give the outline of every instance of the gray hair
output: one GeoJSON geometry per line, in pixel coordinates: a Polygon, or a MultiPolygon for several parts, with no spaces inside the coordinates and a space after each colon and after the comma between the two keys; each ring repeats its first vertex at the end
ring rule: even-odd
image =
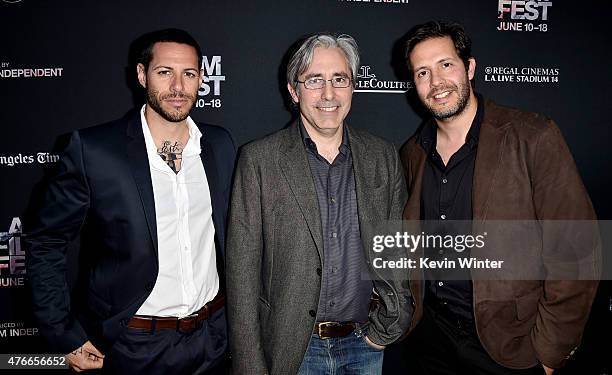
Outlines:
{"type": "Polygon", "coordinates": [[[311,64],[315,48],[319,47],[326,48],[339,48],[344,54],[352,74],[353,84],[359,67],[359,53],[357,44],[353,37],[346,34],[336,35],[320,33],[311,36],[304,40],[298,49],[293,55],[289,61],[287,68],[287,81],[297,92],[298,90],[296,83],[300,74],[304,73],[311,64]]]}

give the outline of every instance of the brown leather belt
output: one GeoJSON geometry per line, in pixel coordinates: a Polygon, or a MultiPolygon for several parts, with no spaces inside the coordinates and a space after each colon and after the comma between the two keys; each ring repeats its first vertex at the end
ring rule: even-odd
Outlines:
{"type": "Polygon", "coordinates": [[[328,321],[326,322],[318,322],[315,324],[313,332],[317,335],[322,339],[326,339],[333,338],[342,337],[346,336],[351,333],[357,328],[357,324],[352,322],[332,322],[328,321]]]}
{"type": "Polygon", "coordinates": [[[218,294],[214,299],[206,304],[199,310],[193,314],[183,318],[169,317],[141,316],[135,316],[128,322],[127,327],[131,328],[146,329],[153,331],[157,329],[175,329],[187,333],[195,330],[201,327],[201,323],[206,320],[225,305],[225,296],[218,294]]]}

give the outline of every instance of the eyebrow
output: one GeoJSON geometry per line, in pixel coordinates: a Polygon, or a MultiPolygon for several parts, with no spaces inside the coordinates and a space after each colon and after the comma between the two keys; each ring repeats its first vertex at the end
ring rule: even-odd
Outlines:
{"type": "MultiPolygon", "coordinates": [[[[162,69],[173,70],[175,69],[173,67],[160,65],[153,68],[154,72],[156,70],[162,69]]],[[[184,71],[194,71],[198,72],[199,70],[199,69],[192,67],[188,68],[182,70],[184,71]]]]}
{"type": "MultiPolygon", "coordinates": [[[[451,61],[455,59],[452,57],[445,57],[440,59],[436,61],[435,61],[434,65],[437,64],[442,63],[447,61],[451,61]]],[[[415,72],[422,69],[426,68],[426,66],[418,66],[413,69],[415,72]]]]}
{"type": "Polygon", "coordinates": [[[164,69],[173,70],[173,68],[172,67],[160,65],[161,66],[157,66],[153,68],[153,70],[164,69]]]}

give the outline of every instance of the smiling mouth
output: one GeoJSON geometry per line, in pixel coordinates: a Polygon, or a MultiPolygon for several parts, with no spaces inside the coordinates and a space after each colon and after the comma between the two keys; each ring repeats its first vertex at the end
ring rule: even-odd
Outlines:
{"type": "Polygon", "coordinates": [[[338,106],[334,106],[330,107],[318,107],[319,110],[326,112],[332,112],[338,109],[340,107],[338,106]]]}
{"type": "Polygon", "coordinates": [[[451,91],[446,91],[442,92],[431,96],[435,99],[443,99],[450,95],[451,91]]]}

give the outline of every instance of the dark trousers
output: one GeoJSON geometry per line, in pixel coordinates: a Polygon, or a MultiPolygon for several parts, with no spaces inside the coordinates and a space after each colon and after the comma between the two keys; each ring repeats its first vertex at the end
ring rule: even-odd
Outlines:
{"type": "Polygon", "coordinates": [[[468,322],[460,322],[450,318],[448,314],[439,314],[434,311],[426,303],[423,317],[415,329],[409,336],[407,340],[411,358],[419,363],[421,367],[422,374],[449,375],[541,375],[546,373],[540,364],[532,368],[519,370],[506,368],[493,360],[482,346],[478,337],[474,326],[468,322]]]}
{"type": "Polygon", "coordinates": [[[186,333],[172,329],[149,330],[129,328],[122,334],[105,357],[102,372],[106,374],[152,375],[157,374],[220,374],[225,373],[224,368],[226,359],[227,335],[225,307],[213,314],[208,320],[203,322],[202,327],[191,332],[186,333]]]}

